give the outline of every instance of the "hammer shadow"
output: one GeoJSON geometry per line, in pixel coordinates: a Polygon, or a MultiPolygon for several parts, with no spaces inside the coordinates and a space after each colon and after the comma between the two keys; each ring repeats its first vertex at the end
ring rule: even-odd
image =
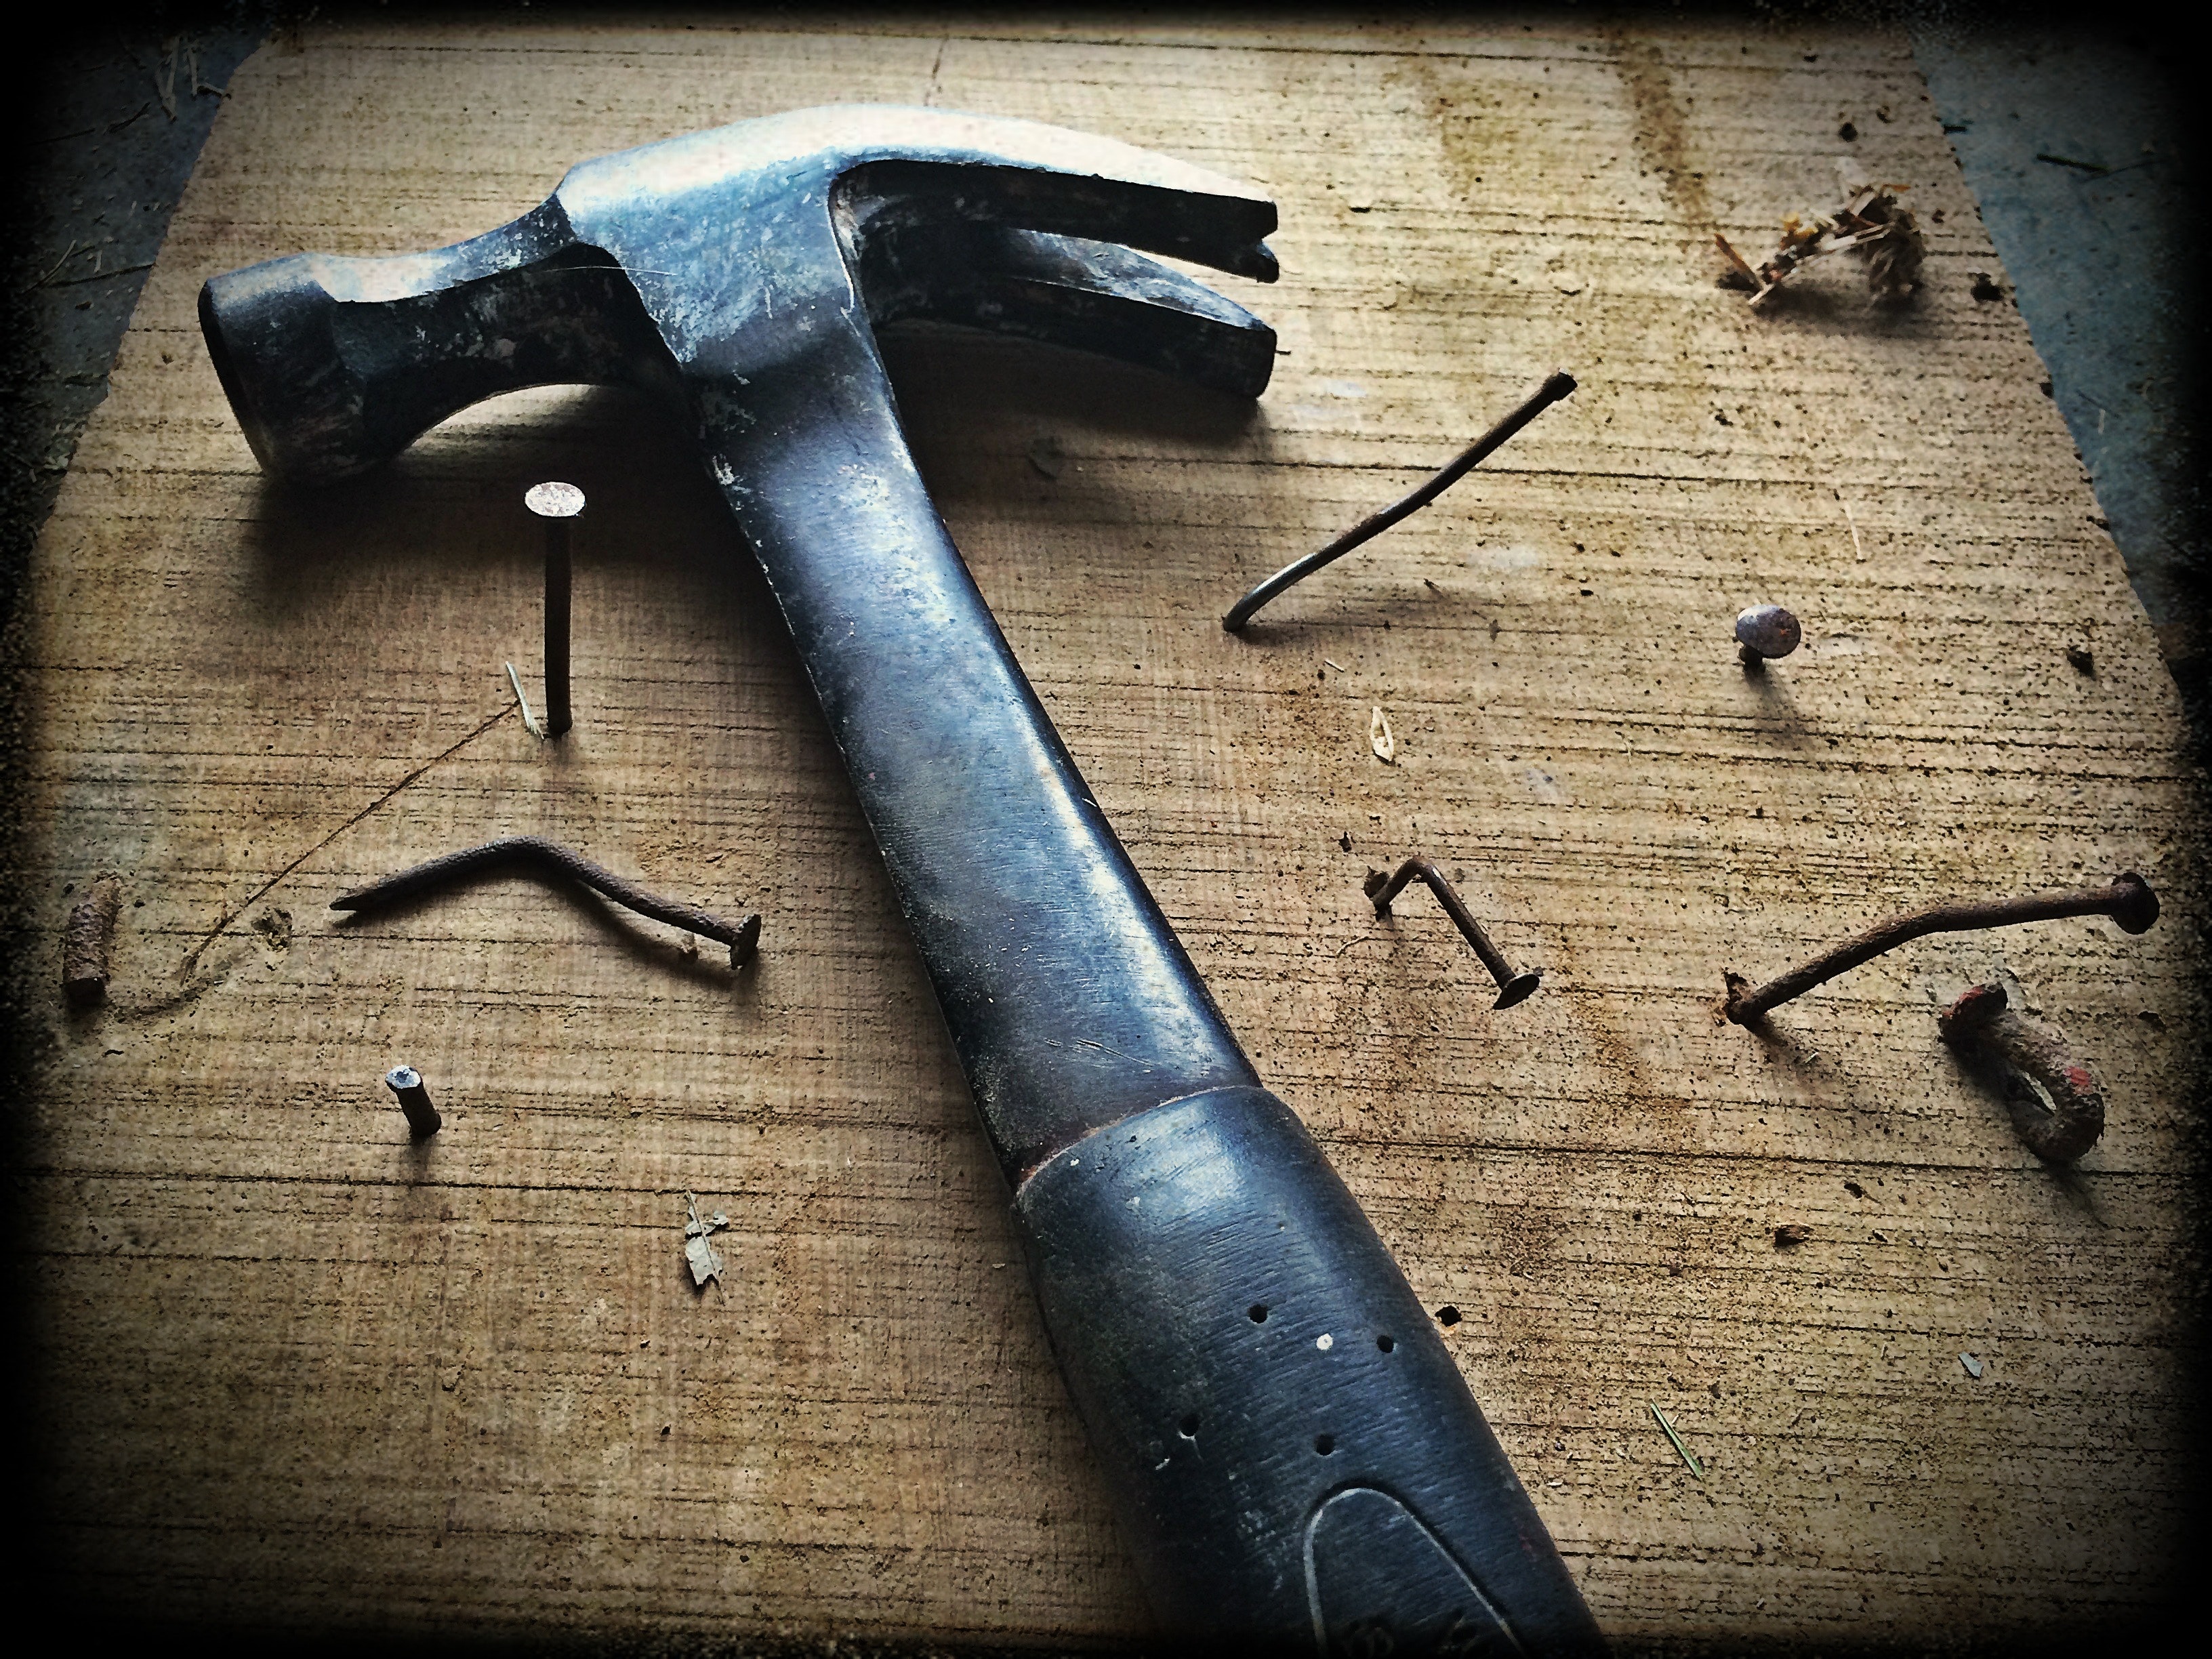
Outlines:
{"type": "Polygon", "coordinates": [[[442,584],[472,588],[505,571],[534,577],[543,556],[543,530],[521,500],[533,483],[556,478],[581,487],[590,505],[575,536],[578,564],[665,568],[681,590],[671,603],[728,612],[732,627],[758,626],[774,612],[766,585],[698,459],[697,447],[674,410],[627,387],[558,386],[513,392],[477,405],[430,430],[390,462],[360,477],[319,489],[283,485],[264,477],[242,542],[252,564],[248,589],[268,621],[280,623],[339,608],[374,605],[388,614],[418,609],[442,584]]]}
{"type": "MultiPolygon", "coordinates": [[[[728,988],[735,1003],[745,1006],[756,1001],[757,956],[744,968],[733,969],[728,965],[726,945],[700,939],[696,954],[677,942],[649,933],[623,909],[588,889],[567,881],[535,881],[504,874],[487,878],[485,882],[522,879],[534,890],[557,894],[592,921],[603,938],[617,945],[632,960],[708,988],[728,988]]],[[[333,933],[338,936],[368,929],[373,924],[409,921],[486,884],[461,884],[447,891],[422,893],[358,912],[340,912],[333,933]]]]}
{"type": "Polygon", "coordinates": [[[977,412],[1061,426],[1085,426],[1200,448],[1221,448],[1250,441],[1266,423],[1261,404],[1100,355],[1036,341],[1014,340],[940,324],[904,321],[884,331],[879,341],[897,393],[907,431],[917,452],[968,429],[977,412]]]}

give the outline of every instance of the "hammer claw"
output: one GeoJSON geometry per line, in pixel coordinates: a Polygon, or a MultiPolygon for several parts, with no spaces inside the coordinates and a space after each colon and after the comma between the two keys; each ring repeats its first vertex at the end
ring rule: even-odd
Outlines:
{"type": "Polygon", "coordinates": [[[1261,319],[1212,289],[1152,258],[1117,245],[1000,226],[915,225],[872,239],[860,261],[861,286],[878,327],[908,319],[965,325],[1114,357],[1243,398],[1257,397],[1272,375],[1276,335],[1261,319]]]}

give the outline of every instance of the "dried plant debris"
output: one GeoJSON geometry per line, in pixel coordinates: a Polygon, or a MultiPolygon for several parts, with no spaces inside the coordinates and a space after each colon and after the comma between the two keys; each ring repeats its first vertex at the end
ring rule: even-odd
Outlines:
{"type": "Polygon", "coordinates": [[[1880,300],[1904,299],[1917,289],[1925,249],[1914,215],[1896,199],[1905,185],[1863,184],[1850,191],[1843,205],[1832,215],[1817,215],[1808,220],[1793,212],[1783,220],[1780,245],[1773,254],[1754,267],[1722,235],[1716,234],[1716,244],[1732,265],[1723,283],[1750,292],[1752,307],[1760,307],[1788,277],[1808,262],[1826,255],[1849,253],[1863,263],[1870,295],[1880,300]]]}
{"type": "Polygon", "coordinates": [[[724,1260],[710,1243],[710,1233],[728,1227],[727,1217],[719,1212],[705,1221],[702,1219],[696,1197],[689,1192],[685,1194],[687,1208],[684,1254],[696,1288],[703,1288],[709,1278],[718,1279],[725,1267],[724,1260]]]}
{"type": "Polygon", "coordinates": [[[1701,1481],[1705,1479],[1705,1473],[1699,1462],[1684,1442],[1674,1424],[1655,1401],[1647,1401],[1650,1410],[1668,1439],[1695,1478],[1701,1481]]]}

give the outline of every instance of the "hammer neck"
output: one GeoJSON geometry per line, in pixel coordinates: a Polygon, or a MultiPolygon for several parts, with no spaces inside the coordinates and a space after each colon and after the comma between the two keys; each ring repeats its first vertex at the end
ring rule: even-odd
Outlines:
{"type": "Polygon", "coordinates": [[[1010,1180],[1091,1131],[1179,1097],[1258,1081],[1194,968],[1112,830],[1009,648],[917,473],[901,429],[889,380],[865,319],[842,313],[810,319],[810,351],[742,387],[743,406],[715,384],[695,384],[695,399],[714,447],[714,471],[775,592],[883,855],[1002,1169],[1010,1180]]]}

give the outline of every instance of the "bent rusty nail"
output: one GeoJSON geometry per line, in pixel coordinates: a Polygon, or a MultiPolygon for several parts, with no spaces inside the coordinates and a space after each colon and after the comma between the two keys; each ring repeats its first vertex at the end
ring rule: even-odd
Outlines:
{"type": "Polygon", "coordinates": [[[1549,376],[1535,392],[1464,452],[1397,501],[1362,520],[1316,552],[1289,565],[1252,588],[1223,617],[1222,626],[1228,632],[1240,633],[1255,613],[1283,592],[1425,506],[1515,435],[1545,409],[1574,392],[1577,384],[1572,375],[1562,370],[1549,376]]]}
{"type": "Polygon", "coordinates": [[[1493,1008],[1499,1011],[1516,1005],[1540,988],[1541,969],[1519,972],[1495,945],[1438,868],[1428,860],[1410,856],[1393,875],[1386,878],[1380,870],[1370,870],[1364,890],[1373,902],[1377,917],[1390,915],[1390,901],[1413,879],[1418,878],[1430,888],[1457,928],[1468,940],[1501,989],[1493,1008]]]}
{"type": "Polygon", "coordinates": [[[119,875],[103,872],[93,879],[86,894],[72,908],[66,924],[64,944],[63,990],[72,1008],[86,1009],[103,1002],[111,975],[112,942],[120,906],[121,886],[119,875]]]}
{"type": "Polygon", "coordinates": [[[2072,1163],[2090,1150],[2101,1136],[2106,1123],[2106,1104],[2093,1073],[2069,1054],[2062,1033],[2009,1010],[2002,986],[1989,982],[1970,988],[1937,1016],[1939,1034],[1965,1060],[1994,1074],[2017,1133],[2031,1151],[2051,1163],[2072,1163]]]}
{"type": "Polygon", "coordinates": [[[1846,940],[1816,958],[1753,989],[1741,975],[1726,973],[1727,994],[1723,1011],[1728,1019],[1741,1025],[1752,1024],[1777,1006],[1895,947],[1932,933],[1970,931],[2075,916],[2101,915],[2110,916],[2126,933],[2141,934],[2157,921],[2160,903],[2147,881],[2135,872],[2124,872],[2107,887],[2002,899],[1942,904],[1885,921],[1846,940]]]}
{"type": "Polygon", "coordinates": [[[435,858],[331,901],[330,908],[357,912],[403,900],[486,869],[512,864],[530,866],[576,880],[631,911],[729,945],[732,968],[741,968],[755,956],[763,920],[758,913],[750,914],[733,924],[702,909],[660,897],[556,843],[537,836],[510,836],[435,858]]]}

